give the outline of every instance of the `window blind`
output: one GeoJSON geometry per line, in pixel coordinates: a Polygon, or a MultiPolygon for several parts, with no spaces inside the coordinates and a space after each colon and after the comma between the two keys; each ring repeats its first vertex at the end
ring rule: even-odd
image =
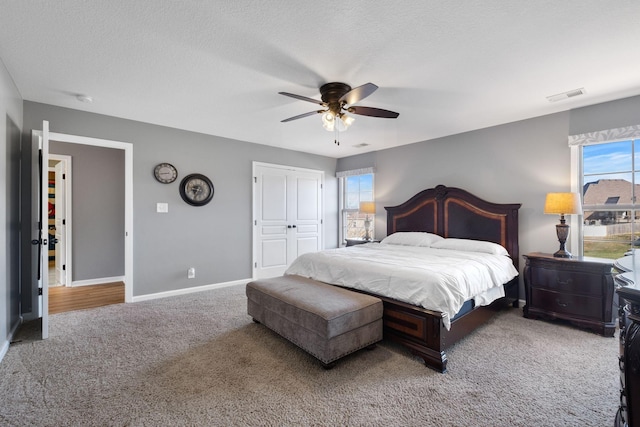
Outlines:
{"type": "Polygon", "coordinates": [[[625,127],[605,130],[586,133],[581,134],[571,135],[568,138],[568,146],[580,146],[605,143],[608,142],[614,142],[640,138],[640,125],[634,125],[625,127]]]}
{"type": "Polygon", "coordinates": [[[367,168],[353,169],[355,170],[340,171],[336,172],[336,177],[339,178],[350,176],[367,174],[376,172],[374,167],[365,167],[367,168]]]}

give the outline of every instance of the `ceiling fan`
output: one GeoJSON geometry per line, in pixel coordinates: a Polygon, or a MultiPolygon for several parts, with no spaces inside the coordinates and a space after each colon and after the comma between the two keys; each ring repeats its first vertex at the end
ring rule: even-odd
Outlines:
{"type": "Polygon", "coordinates": [[[323,127],[329,131],[344,131],[352,124],[355,119],[346,113],[366,116],[384,118],[397,118],[399,113],[383,109],[352,105],[372,94],[379,87],[372,83],[367,83],[361,86],[354,88],[344,83],[336,82],[323,84],[320,88],[321,100],[311,98],[286,92],[278,92],[280,94],[301,100],[321,105],[324,109],[313,111],[288,118],[280,122],[288,122],[316,114],[322,114],[323,127]]]}

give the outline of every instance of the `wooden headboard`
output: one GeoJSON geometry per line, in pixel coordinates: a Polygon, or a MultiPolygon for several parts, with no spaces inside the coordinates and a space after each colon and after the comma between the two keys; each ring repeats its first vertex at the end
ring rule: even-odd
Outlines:
{"type": "Polygon", "coordinates": [[[458,188],[439,185],[434,188],[427,189],[420,192],[407,201],[397,206],[385,207],[387,211],[387,235],[397,232],[418,231],[434,233],[446,238],[462,238],[495,242],[505,247],[513,260],[514,266],[518,269],[519,259],[518,232],[518,210],[522,204],[498,204],[485,201],[466,191],[458,188]]]}

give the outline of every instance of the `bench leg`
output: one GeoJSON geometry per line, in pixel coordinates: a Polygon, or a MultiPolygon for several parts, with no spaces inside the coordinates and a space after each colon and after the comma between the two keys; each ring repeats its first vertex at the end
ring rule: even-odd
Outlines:
{"type": "Polygon", "coordinates": [[[321,362],[322,366],[325,370],[329,370],[333,368],[336,364],[336,361],[332,362],[327,364],[323,362],[321,362]]]}

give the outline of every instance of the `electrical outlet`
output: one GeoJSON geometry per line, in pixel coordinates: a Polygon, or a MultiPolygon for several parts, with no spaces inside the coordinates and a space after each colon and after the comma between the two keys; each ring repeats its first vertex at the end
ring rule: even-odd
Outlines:
{"type": "Polygon", "coordinates": [[[195,278],[195,269],[196,268],[192,267],[188,269],[188,273],[187,276],[189,279],[194,278],[195,278]]]}

